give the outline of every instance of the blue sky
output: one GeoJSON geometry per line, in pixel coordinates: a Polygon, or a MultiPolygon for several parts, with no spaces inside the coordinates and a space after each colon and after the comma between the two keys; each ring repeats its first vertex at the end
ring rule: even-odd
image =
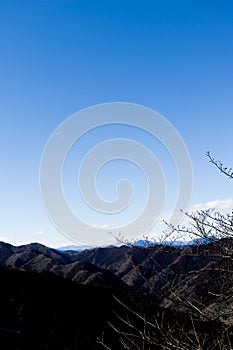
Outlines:
{"type": "MultiPolygon", "coordinates": [[[[1,171],[0,175],[1,209],[0,238],[15,244],[38,241],[55,247],[70,243],[53,226],[44,211],[40,196],[39,181],[39,169],[42,152],[50,135],[59,124],[75,112],[95,104],[116,101],[137,103],[156,110],[169,120],[183,137],[192,159],[194,176],[193,194],[190,206],[216,201],[224,206],[225,200],[231,207],[232,184],[208,163],[205,153],[210,150],[215,157],[220,159],[228,165],[232,165],[233,89],[233,3],[229,1],[128,1],[89,1],[65,0],[11,1],[1,0],[0,5],[0,59],[1,171]]],[[[155,145],[155,150],[159,155],[166,172],[171,173],[167,177],[169,193],[173,196],[176,182],[173,166],[159,145],[155,145]]],[[[73,162],[71,153],[66,170],[67,194],[75,207],[73,189],[74,170],[70,172],[73,162]]],[[[85,145],[77,147],[77,155],[91,141],[106,137],[93,134],[85,145]]],[[[131,136],[149,144],[150,140],[146,135],[138,135],[135,130],[131,136]]],[[[106,180],[102,195],[111,198],[111,184],[107,185],[106,180]]],[[[124,167],[122,163],[118,168],[121,177],[124,167]]],[[[108,132],[113,138],[117,131],[112,129],[108,132]]],[[[121,128],[120,135],[127,135],[127,130],[121,128]]],[[[138,173],[135,186],[141,181],[138,173]]],[[[105,179],[111,177],[106,169],[105,179]]],[[[95,218],[89,218],[94,226],[95,218]]],[[[129,174],[135,170],[126,169],[129,174]]],[[[117,173],[110,169],[110,174],[117,173]]],[[[79,241],[86,241],[83,236],[79,241]]]]}

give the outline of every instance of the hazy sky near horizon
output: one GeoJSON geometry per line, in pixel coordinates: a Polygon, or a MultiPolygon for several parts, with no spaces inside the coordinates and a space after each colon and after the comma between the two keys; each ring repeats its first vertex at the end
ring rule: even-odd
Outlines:
{"type": "MultiPolygon", "coordinates": [[[[48,139],[57,126],[73,113],[95,104],[118,101],[140,104],[156,110],[171,122],[181,135],[189,151],[192,162],[194,178],[193,191],[190,207],[200,208],[209,206],[231,211],[233,202],[232,182],[219,173],[209,162],[205,154],[208,150],[227,165],[232,166],[233,94],[233,1],[208,1],[128,0],[108,1],[60,0],[16,1],[1,0],[0,5],[0,65],[1,165],[0,180],[1,206],[0,239],[15,244],[20,244],[37,241],[55,247],[72,243],[55,229],[45,212],[41,201],[39,183],[39,171],[41,156],[48,139]]],[[[165,171],[168,185],[168,202],[174,200],[177,182],[174,166],[160,145],[151,146],[151,138],[123,128],[118,130],[109,128],[100,136],[95,132],[74,149],[67,162],[66,173],[67,196],[75,207],[74,181],[77,164],[72,168],[74,161],[90,143],[112,137],[129,135],[151,147],[160,159],[165,171]]],[[[140,187],[134,206],[136,212],[143,197],[142,185],[144,181],[131,165],[120,164],[117,169],[103,169],[103,183],[98,179],[100,188],[107,200],[111,200],[112,189],[118,176],[125,177],[124,170],[134,178],[135,188],[140,187]],[[110,179],[109,186],[105,179],[110,179]]],[[[90,225],[99,225],[91,214],[88,218],[90,225]]],[[[80,232],[80,242],[85,242],[85,236],[80,232]]]]}

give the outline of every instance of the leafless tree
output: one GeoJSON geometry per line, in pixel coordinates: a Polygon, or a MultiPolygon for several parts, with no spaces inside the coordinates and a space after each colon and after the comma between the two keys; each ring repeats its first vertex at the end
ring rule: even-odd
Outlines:
{"type": "MultiPolygon", "coordinates": [[[[113,321],[109,323],[109,327],[120,343],[120,349],[150,350],[154,349],[169,350],[175,349],[190,350],[228,350],[233,349],[233,326],[229,319],[233,320],[233,211],[228,214],[223,214],[210,209],[193,212],[185,212],[186,217],[189,221],[189,225],[183,226],[174,226],[169,224],[169,235],[167,232],[165,237],[180,237],[183,235],[188,235],[193,239],[197,238],[196,243],[192,249],[184,249],[184,254],[195,254],[199,258],[208,257],[210,262],[206,269],[213,278],[214,290],[210,285],[207,294],[215,300],[215,305],[220,305],[218,309],[212,307],[205,307],[200,300],[192,300],[185,298],[176,291],[171,292],[171,299],[179,304],[185,306],[188,311],[186,315],[189,324],[188,328],[178,320],[174,323],[164,320],[163,316],[154,315],[153,319],[149,318],[126,305],[115,297],[116,302],[123,308],[122,314],[118,312],[116,313],[113,321]],[[206,321],[207,323],[216,322],[217,327],[214,333],[204,332],[196,327],[197,323],[206,321]],[[221,305],[227,306],[222,310],[221,305]]],[[[221,162],[217,160],[208,152],[207,153],[210,163],[217,167],[228,179],[233,179],[233,172],[232,168],[225,167],[221,162]]],[[[106,345],[104,332],[98,339],[98,343],[105,349],[112,350],[111,346],[106,345]]]]}

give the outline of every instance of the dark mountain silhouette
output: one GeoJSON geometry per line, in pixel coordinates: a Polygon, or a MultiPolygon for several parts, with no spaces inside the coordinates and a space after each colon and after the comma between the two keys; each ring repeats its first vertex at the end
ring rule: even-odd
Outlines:
{"type": "Polygon", "coordinates": [[[233,323],[233,276],[232,259],[219,253],[219,249],[228,249],[233,245],[232,240],[223,240],[205,245],[192,245],[184,248],[169,246],[156,246],[148,248],[125,246],[116,247],[96,248],[79,252],[61,252],[36,243],[17,247],[0,242],[0,264],[25,270],[42,271],[49,271],[79,283],[106,286],[126,291],[132,291],[148,300],[153,299],[162,307],[188,312],[196,307],[206,316],[215,318],[221,307],[223,315],[222,319],[229,323],[233,323]]]}
{"type": "Polygon", "coordinates": [[[1,285],[0,292],[0,348],[3,350],[9,350],[22,349],[27,350],[56,349],[60,350],[93,349],[97,349],[96,338],[103,328],[107,320],[111,319],[112,305],[112,297],[110,291],[105,288],[95,287],[90,285],[86,286],[61,278],[51,273],[45,272],[41,273],[26,271],[21,271],[6,267],[0,266],[0,281],[1,285]]]}
{"type": "MultiPolygon", "coordinates": [[[[233,240],[225,239],[205,245],[193,245],[185,247],[155,245],[148,248],[127,246],[99,248],[78,252],[70,251],[62,252],[36,243],[17,247],[0,242],[0,311],[0,348],[10,350],[18,347],[26,350],[32,349],[99,349],[104,348],[96,341],[102,334],[112,350],[120,350],[121,338],[116,335],[116,329],[132,331],[124,320],[130,320],[134,325],[133,332],[143,326],[142,319],[136,313],[144,315],[153,322],[156,315],[156,322],[175,334],[178,342],[187,333],[190,341],[195,341],[193,321],[199,337],[212,349],[212,339],[217,345],[223,334],[228,340],[232,337],[233,314],[233,260],[231,255],[233,244],[233,240]],[[118,297],[126,307],[116,301],[114,296],[118,297]],[[109,327],[109,322],[114,324],[114,328],[109,327]],[[133,312],[129,311],[129,306],[133,312]]],[[[163,343],[164,336],[155,331],[157,341],[163,343]]],[[[153,347],[149,349],[162,349],[161,346],[153,347]]]]}

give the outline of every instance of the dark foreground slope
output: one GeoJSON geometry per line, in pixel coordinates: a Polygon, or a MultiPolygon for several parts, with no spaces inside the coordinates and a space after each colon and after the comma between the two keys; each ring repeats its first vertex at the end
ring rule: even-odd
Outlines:
{"type": "Polygon", "coordinates": [[[0,292],[0,350],[13,350],[17,349],[30,350],[54,349],[58,350],[97,349],[96,338],[103,328],[107,320],[111,318],[112,306],[112,297],[109,290],[102,288],[80,285],[69,280],[60,278],[50,273],[46,273],[24,272],[4,267],[0,267],[0,281],[1,285],[0,292]],[[8,330],[19,331],[18,335],[8,330]]]}
{"type": "Polygon", "coordinates": [[[219,321],[197,321],[182,313],[166,310],[152,303],[144,303],[131,295],[125,294],[113,289],[79,284],[46,272],[40,273],[36,272],[22,271],[6,267],[0,267],[0,350],[7,350],[75,350],[95,350],[108,349],[112,350],[135,349],[153,350],[176,349],[230,350],[232,342],[232,328],[226,329],[219,321]]]}
{"type": "MultiPolygon", "coordinates": [[[[201,349],[213,349],[212,344],[218,345],[218,341],[223,339],[224,332],[220,323],[215,321],[207,322],[194,321],[185,314],[163,309],[152,303],[144,303],[136,298],[113,289],[88,285],[82,285],[46,272],[39,273],[35,272],[23,271],[1,266],[0,271],[0,350],[7,350],[93,350],[109,349],[113,350],[130,349],[158,350],[180,348],[181,344],[191,344],[187,349],[197,349],[191,345],[196,343],[194,327],[203,345],[201,349]],[[146,337],[143,336],[146,329],[146,337]]],[[[228,329],[226,341],[232,337],[232,331],[228,329]]],[[[217,350],[224,349],[216,346],[217,350]]]]}

